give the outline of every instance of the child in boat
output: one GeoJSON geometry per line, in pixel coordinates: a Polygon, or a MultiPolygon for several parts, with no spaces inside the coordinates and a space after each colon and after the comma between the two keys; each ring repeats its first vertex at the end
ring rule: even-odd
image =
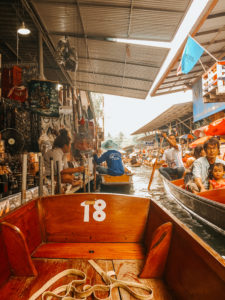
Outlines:
{"type": "Polygon", "coordinates": [[[223,178],[223,177],[225,173],[225,166],[221,163],[215,163],[213,167],[211,172],[210,173],[209,178],[212,178],[210,179],[209,180],[209,190],[223,188],[225,188],[225,178],[223,178]]]}

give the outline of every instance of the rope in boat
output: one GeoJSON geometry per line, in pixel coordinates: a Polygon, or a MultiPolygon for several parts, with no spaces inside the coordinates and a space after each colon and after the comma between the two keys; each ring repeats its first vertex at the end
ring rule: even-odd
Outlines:
{"type": "Polygon", "coordinates": [[[153,296],[153,292],[151,288],[143,284],[133,282],[117,280],[111,276],[116,275],[114,271],[104,272],[93,260],[89,260],[89,262],[92,266],[101,276],[106,285],[98,284],[93,286],[89,285],[84,285],[81,291],[76,288],[78,285],[85,284],[86,280],[86,274],[80,270],[74,269],[68,269],[63,271],[59,273],[53,277],[48,281],[36,292],[28,300],[35,300],[42,295],[42,300],[50,300],[54,298],[62,300],[75,300],[73,299],[81,300],[85,300],[89,296],[93,294],[94,298],[98,300],[111,300],[112,290],[115,288],[122,288],[126,290],[131,295],[137,299],[144,300],[150,300],[153,296]],[[51,285],[61,278],[68,275],[77,275],[83,279],[72,280],[69,284],[63,285],[59,287],[52,291],[46,291],[51,285]],[[146,291],[150,294],[148,295],[143,295],[133,291],[130,287],[139,288],[146,291]],[[110,294],[105,298],[99,298],[95,293],[99,291],[105,291],[110,294]]]}

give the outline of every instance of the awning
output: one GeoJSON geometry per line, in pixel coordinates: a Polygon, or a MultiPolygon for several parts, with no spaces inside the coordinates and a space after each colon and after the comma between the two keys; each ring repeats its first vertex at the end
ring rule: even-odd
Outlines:
{"type": "Polygon", "coordinates": [[[204,131],[207,136],[212,136],[225,135],[225,118],[221,118],[223,119],[220,119],[211,123],[206,127],[204,131]]]}

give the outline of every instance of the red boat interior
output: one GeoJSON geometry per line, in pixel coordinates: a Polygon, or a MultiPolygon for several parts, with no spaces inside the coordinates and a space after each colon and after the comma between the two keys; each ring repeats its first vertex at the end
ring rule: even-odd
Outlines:
{"type": "MultiPolygon", "coordinates": [[[[222,258],[176,219],[163,210],[154,202],[146,198],[131,197],[123,195],[97,194],[74,194],[45,197],[31,201],[0,219],[0,290],[1,300],[27,299],[47,281],[53,276],[65,269],[75,267],[83,270],[92,275],[89,283],[101,282],[93,273],[86,259],[93,259],[106,266],[119,266],[114,270],[120,272],[120,268],[126,260],[127,267],[138,262],[135,278],[139,281],[138,274],[142,278],[150,278],[147,282],[150,286],[155,288],[155,296],[158,292],[158,299],[172,299],[171,295],[175,295],[177,299],[191,299],[198,300],[205,299],[206,292],[209,299],[220,299],[225,286],[224,280],[225,276],[224,262],[222,258]],[[193,266],[197,267],[193,273],[193,266]]],[[[61,280],[61,284],[65,282],[61,280]]]]}
{"type": "MultiPolygon", "coordinates": [[[[204,192],[201,192],[196,195],[198,195],[205,198],[224,204],[225,204],[225,188],[221,188],[221,189],[208,190],[204,192]]],[[[182,179],[180,179],[172,181],[173,184],[183,189],[185,189],[184,181],[183,177],[182,179]]]]}

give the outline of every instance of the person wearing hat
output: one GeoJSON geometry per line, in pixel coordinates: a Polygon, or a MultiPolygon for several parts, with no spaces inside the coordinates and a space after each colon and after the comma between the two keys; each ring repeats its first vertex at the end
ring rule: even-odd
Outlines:
{"type": "Polygon", "coordinates": [[[124,168],[122,160],[121,154],[118,150],[117,152],[118,146],[118,145],[111,140],[108,140],[102,144],[102,148],[106,150],[108,150],[99,157],[99,159],[96,153],[94,155],[94,160],[98,165],[105,161],[106,161],[107,165],[107,167],[99,166],[96,167],[96,170],[101,174],[108,174],[114,176],[119,176],[124,174],[124,168]]]}

